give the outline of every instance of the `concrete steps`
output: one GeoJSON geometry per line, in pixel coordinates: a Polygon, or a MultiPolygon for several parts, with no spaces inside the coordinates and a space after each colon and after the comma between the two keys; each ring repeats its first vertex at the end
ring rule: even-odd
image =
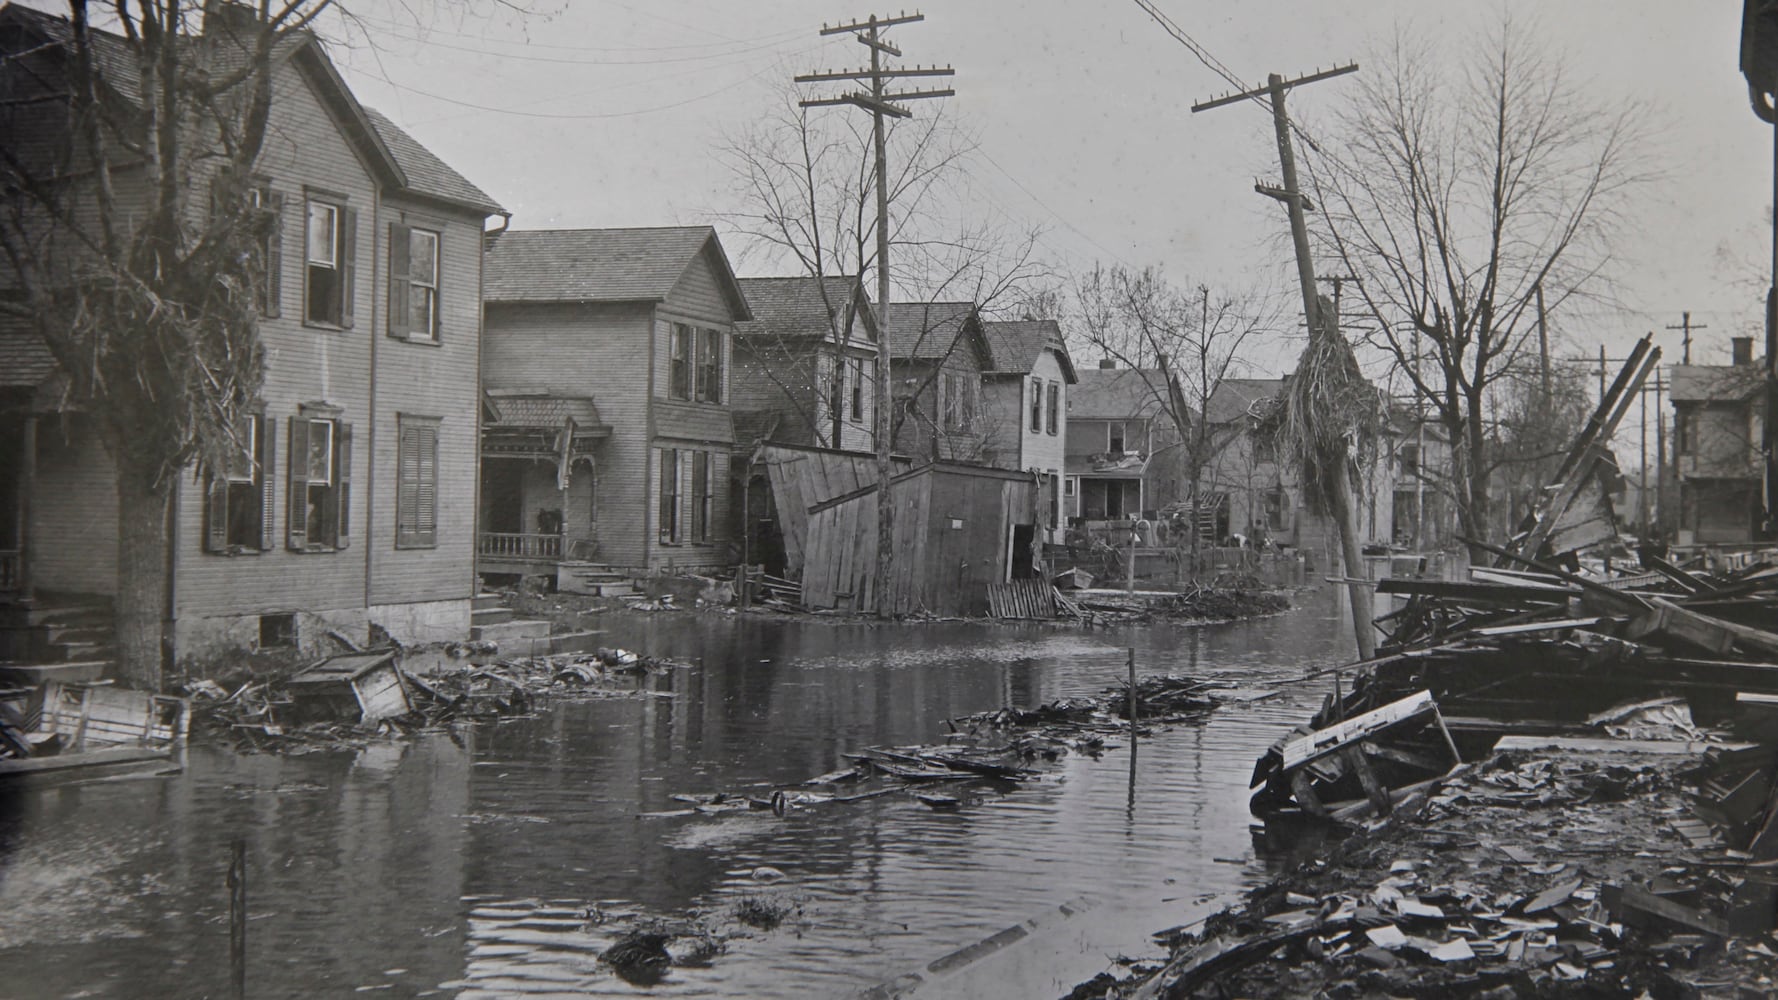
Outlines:
{"type": "Polygon", "coordinates": [[[557,566],[557,592],[606,597],[617,597],[634,595],[638,592],[629,574],[622,570],[605,564],[575,561],[564,561],[557,566]]]}
{"type": "Polygon", "coordinates": [[[107,600],[83,595],[39,595],[29,602],[0,608],[0,678],[10,683],[35,685],[47,680],[74,681],[98,680],[109,670],[115,657],[115,632],[113,612],[107,600]]]}

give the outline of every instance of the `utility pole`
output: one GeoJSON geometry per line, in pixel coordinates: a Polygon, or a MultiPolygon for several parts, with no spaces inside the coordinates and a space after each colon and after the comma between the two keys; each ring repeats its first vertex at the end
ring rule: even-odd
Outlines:
{"type": "Polygon", "coordinates": [[[1705,324],[1692,324],[1689,311],[1683,311],[1682,316],[1682,323],[1678,325],[1666,325],[1665,330],[1678,330],[1683,331],[1682,351],[1682,364],[1691,365],[1690,351],[1692,342],[1692,331],[1710,328],[1705,324]]]}
{"type": "Polygon", "coordinates": [[[1548,336],[1544,293],[1541,281],[1534,285],[1540,355],[1541,388],[1543,401],[1546,408],[1551,397],[1552,388],[1549,341],[1548,336]]]}
{"type": "Polygon", "coordinates": [[[883,65],[884,54],[900,58],[903,53],[881,36],[888,27],[924,21],[923,14],[903,14],[891,18],[872,15],[864,21],[820,28],[821,37],[849,33],[871,50],[869,69],[804,74],[793,78],[797,84],[869,80],[869,91],[853,91],[838,97],[799,101],[801,107],[853,105],[872,113],[873,127],[876,213],[877,329],[875,447],[878,482],[877,563],[875,569],[875,596],[877,617],[892,616],[891,593],[894,570],[891,418],[892,402],[888,191],[886,173],[885,117],[910,119],[912,112],[894,102],[953,96],[953,89],[918,90],[889,92],[885,82],[897,78],[954,76],[950,66],[889,69],[883,65]]]}
{"type": "Polygon", "coordinates": [[[1654,531],[1659,532],[1664,531],[1664,516],[1667,508],[1666,491],[1667,478],[1665,472],[1666,446],[1665,423],[1662,397],[1663,391],[1662,371],[1657,367],[1655,375],[1656,434],[1656,489],[1653,521],[1654,531]]]}
{"type": "MultiPolygon", "coordinates": [[[[1355,72],[1358,68],[1355,63],[1286,80],[1278,74],[1269,74],[1266,87],[1193,104],[1193,113],[1257,98],[1269,98],[1279,152],[1283,189],[1256,184],[1256,191],[1284,203],[1288,212],[1305,311],[1311,342],[1317,335],[1339,337],[1337,310],[1329,309],[1334,315],[1324,315],[1320,305],[1306,227],[1306,212],[1313,208],[1298,182],[1289,119],[1286,112],[1286,91],[1291,88],[1355,72]]],[[[1373,594],[1363,577],[1364,567],[1357,535],[1357,507],[1347,474],[1331,475],[1332,497],[1346,575],[1357,648],[1361,658],[1368,659],[1375,656],[1373,594]]]]}

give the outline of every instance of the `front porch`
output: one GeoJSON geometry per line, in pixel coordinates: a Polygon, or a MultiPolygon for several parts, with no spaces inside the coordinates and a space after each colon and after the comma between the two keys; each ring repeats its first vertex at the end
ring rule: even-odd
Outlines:
{"type": "Polygon", "coordinates": [[[562,562],[594,560],[599,552],[596,496],[597,450],[610,433],[590,399],[558,396],[526,390],[490,390],[482,437],[481,487],[477,542],[477,574],[483,577],[555,576],[562,562]]]}

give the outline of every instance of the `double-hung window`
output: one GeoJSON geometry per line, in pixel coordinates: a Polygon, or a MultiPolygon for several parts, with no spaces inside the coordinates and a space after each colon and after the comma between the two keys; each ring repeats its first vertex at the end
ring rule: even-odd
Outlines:
{"type": "Polygon", "coordinates": [[[395,543],[397,548],[430,548],[437,546],[437,469],[439,418],[399,414],[398,419],[398,447],[396,489],[396,526],[395,543]]]}
{"type": "Polygon", "coordinates": [[[713,454],[706,451],[689,452],[691,486],[688,500],[690,507],[690,541],[694,543],[709,542],[712,505],[712,472],[713,454]]]}
{"type": "MultiPolygon", "coordinates": [[[[1060,382],[1050,382],[1047,386],[1046,429],[1047,435],[1056,436],[1059,432],[1060,396],[1060,382]]],[[[1037,427],[1033,426],[1034,432],[1037,427]]]]}
{"type": "Polygon", "coordinates": [[[974,394],[969,377],[963,374],[946,373],[943,380],[946,430],[969,431],[974,423],[975,403],[974,394]]]}
{"type": "Polygon", "coordinates": [[[680,499],[681,453],[678,449],[657,449],[659,460],[659,486],[658,535],[661,543],[674,544],[682,541],[682,526],[678,515],[680,499]]]}
{"type": "Polygon", "coordinates": [[[321,552],[348,548],[349,539],[350,486],[352,426],[337,419],[337,415],[307,407],[289,420],[290,457],[288,548],[301,552],[321,552]]]}
{"type": "Polygon", "coordinates": [[[851,358],[850,362],[851,374],[849,418],[856,423],[862,423],[864,419],[864,384],[865,380],[864,361],[859,358],[851,358]]]}
{"type": "Polygon", "coordinates": [[[273,512],[274,502],[272,464],[275,439],[262,415],[254,413],[245,415],[230,443],[229,457],[223,467],[211,471],[206,513],[205,550],[212,553],[231,554],[265,551],[273,547],[273,512]]]}
{"type": "Polygon", "coordinates": [[[342,203],[311,195],[306,202],[304,322],[318,325],[348,328],[353,327],[356,213],[342,203]]]}
{"type": "Polygon", "coordinates": [[[685,324],[674,324],[671,331],[669,385],[669,397],[675,399],[688,400],[692,398],[691,386],[693,359],[695,351],[695,329],[685,324]]]}
{"type": "Polygon", "coordinates": [[[1110,421],[1107,425],[1107,433],[1108,441],[1107,452],[1111,454],[1121,454],[1125,452],[1126,441],[1125,434],[1125,424],[1121,421],[1110,421]]]}
{"type": "Polygon", "coordinates": [[[440,333],[441,235],[435,231],[392,222],[389,237],[389,278],[388,333],[392,336],[418,341],[437,342],[440,333]]]}
{"type": "Polygon", "coordinates": [[[697,361],[696,400],[719,404],[722,400],[722,340],[720,331],[715,329],[699,329],[697,339],[697,361]]]}
{"type": "Polygon", "coordinates": [[[1042,429],[1042,411],[1044,387],[1043,379],[1033,378],[1031,382],[1031,395],[1029,412],[1030,428],[1031,433],[1039,433],[1042,429]]]}

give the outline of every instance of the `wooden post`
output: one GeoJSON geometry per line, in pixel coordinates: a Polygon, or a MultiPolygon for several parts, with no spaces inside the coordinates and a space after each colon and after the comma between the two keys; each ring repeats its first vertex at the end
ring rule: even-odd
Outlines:
{"type": "Polygon", "coordinates": [[[1127,651],[1129,692],[1128,697],[1128,712],[1130,724],[1132,744],[1134,744],[1138,708],[1135,647],[1129,647],[1127,651]]]}
{"type": "Polygon", "coordinates": [[[230,893],[230,954],[234,996],[239,1000],[246,1000],[247,877],[246,872],[246,846],[244,838],[236,838],[232,844],[230,864],[226,882],[230,893]]]}

